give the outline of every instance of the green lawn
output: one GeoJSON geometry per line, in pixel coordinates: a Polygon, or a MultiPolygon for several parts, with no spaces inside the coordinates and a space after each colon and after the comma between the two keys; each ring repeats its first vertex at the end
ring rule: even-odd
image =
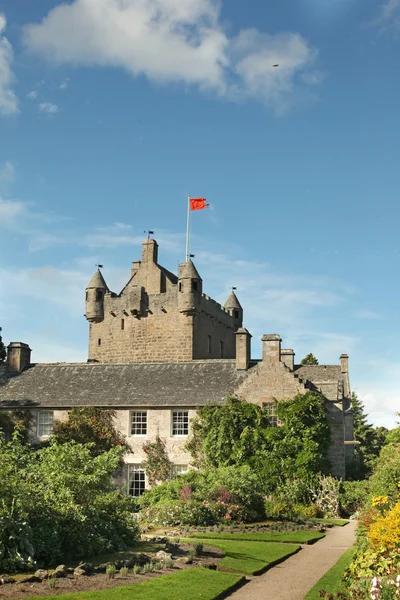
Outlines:
{"type": "MultiPolygon", "coordinates": [[[[231,541],[219,539],[202,539],[202,543],[222,549],[225,553],[225,557],[218,563],[218,569],[232,571],[237,573],[252,574],[257,575],[284,560],[301,549],[299,545],[285,543],[271,542],[266,542],[262,543],[247,541],[231,541]]],[[[184,540],[193,543],[195,539],[184,540]]]]}
{"type": "Polygon", "coordinates": [[[307,594],[303,600],[320,600],[320,590],[324,590],[328,593],[335,594],[340,591],[344,591],[344,588],[342,578],[344,572],[350,563],[354,552],[354,548],[351,548],[344,553],[337,562],[316,584],[307,594]]]}
{"type": "Polygon", "coordinates": [[[25,600],[157,600],[190,600],[197,598],[204,600],[214,600],[241,581],[243,576],[237,574],[210,570],[203,568],[195,568],[130,585],[99,591],[80,592],[60,595],[29,598],[25,600]]]}
{"type": "Polygon", "coordinates": [[[290,543],[311,544],[324,537],[325,534],[317,531],[296,531],[292,532],[277,532],[255,533],[231,533],[227,532],[223,533],[203,534],[194,534],[190,536],[191,538],[210,539],[219,539],[244,541],[265,542],[281,542],[290,543]]]}
{"type": "Polygon", "coordinates": [[[342,526],[340,527],[347,525],[349,522],[349,520],[345,519],[325,518],[315,518],[314,520],[319,522],[323,524],[330,524],[336,526],[342,526]]]}

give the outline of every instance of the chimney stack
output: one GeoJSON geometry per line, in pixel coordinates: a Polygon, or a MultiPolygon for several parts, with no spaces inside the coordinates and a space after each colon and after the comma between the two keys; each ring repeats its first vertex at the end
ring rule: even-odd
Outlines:
{"type": "Polygon", "coordinates": [[[294,369],[294,362],[295,352],[291,349],[282,349],[281,352],[281,362],[283,362],[292,372],[294,369]]]}
{"type": "Polygon", "coordinates": [[[346,354],[341,354],[340,358],[341,372],[344,373],[348,373],[348,362],[349,356],[346,354]]]}
{"type": "Polygon", "coordinates": [[[251,357],[251,335],[246,328],[240,328],[235,332],[236,338],[236,370],[246,370],[248,369],[251,357]]]}
{"type": "Polygon", "coordinates": [[[263,362],[276,363],[281,362],[281,337],[277,334],[266,334],[261,338],[262,342],[262,358],[263,362]]]}
{"type": "Polygon", "coordinates": [[[21,373],[25,368],[30,366],[31,350],[28,344],[23,343],[19,342],[13,342],[8,345],[7,350],[7,364],[9,371],[21,373]]]}

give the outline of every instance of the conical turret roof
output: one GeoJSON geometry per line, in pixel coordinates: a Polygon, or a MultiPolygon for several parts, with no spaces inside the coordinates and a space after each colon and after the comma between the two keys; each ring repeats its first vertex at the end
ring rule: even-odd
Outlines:
{"type": "Polygon", "coordinates": [[[181,279],[197,279],[201,280],[201,278],[192,261],[190,259],[189,261],[185,262],[179,277],[181,279]]]}
{"type": "Polygon", "coordinates": [[[237,308],[242,309],[237,297],[233,290],[232,290],[224,306],[225,308],[230,309],[235,309],[237,308]]]}
{"type": "Polygon", "coordinates": [[[87,289],[92,288],[97,288],[101,289],[108,290],[108,287],[106,283],[100,270],[99,268],[94,274],[87,287],[87,289]]]}

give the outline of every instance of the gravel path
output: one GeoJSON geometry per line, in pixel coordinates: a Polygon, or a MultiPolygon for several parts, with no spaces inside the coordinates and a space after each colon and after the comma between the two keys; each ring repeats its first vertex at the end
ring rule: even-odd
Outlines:
{"type": "Polygon", "coordinates": [[[282,563],[272,568],[263,575],[254,578],[240,589],[229,596],[229,600],[304,600],[305,595],[326,572],[335,564],[343,553],[354,544],[355,536],[356,521],[351,521],[348,525],[341,527],[333,527],[327,530],[326,537],[309,546],[303,546],[302,550],[282,563]]]}

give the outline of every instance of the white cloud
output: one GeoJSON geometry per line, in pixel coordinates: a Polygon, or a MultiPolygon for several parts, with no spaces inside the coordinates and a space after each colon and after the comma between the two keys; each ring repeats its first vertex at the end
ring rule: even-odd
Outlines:
{"type": "Polygon", "coordinates": [[[360,310],[355,313],[356,318],[372,320],[381,319],[382,315],[373,311],[366,309],[364,310],[360,310]]]}
{"type": "Polygon", "coordinates": [[[26,206],[23,202],[3,199],[0,195],[0,225],[7,226],[13,225],[25,214],[26,210],[26,206]]]}
{"type": "Polygon", "coordinates": [[[387,0],[385,3],[380,5],[380,14],[366,25],[373,26],[379,26],[383,31],[391,27],[400,28],[400,0],[387,0]]]}
{"type": "Polygon", "coordinates": [[[59,112],[59,106],[55,104],[47,102],[43,103],[41,103],[38,105],[40,112],[43,112],[49,114],[55,114],[59,112]]]}
{"type": "Polygon", "coordinates": [[[15,175],[15,169],[13,164],[11,161],[7,161],[2,165],[0,165],[0,184],[5,183],[10,183],[14,181],[15,175]]]}
{"type": "Polygon", "coordinates": [[[59,88],[63,90],[67,88],[69,83],[69,79],[67,78],[64,80],[63,80],[59,86],[59,88]]]}
{"type": "Polygon", "coordinates": [[[38,94],[38,92],[34,90],[30,92],[27,95],[28,98],[31,99],[36,99],[38,94]]]}
{"type": "Polygon", "coordinates": [[[253,29],[242,30],[236,37],[229,38],[222,26],[220,18],[221,3],[216,0],[76,0],[69,4],[63,4],[53,8],[41,22],[27,25],[24,30],[24,43],[32,50],[59,64],[70,64],[76,66],[107,66],[123,68],[135,77],[143,74],[158,82],[174,82],[196,85],[202,90],[211,90],[222,98],[256,98],[282,112],[290,105],[288,97],[293,95],[294,89],[319,82],[313,66],[317,53],[300,34],[290,32],[267,35],[253,29]],[[272,66],[279,63],[279,68],[272,66]]]}
{"type": "Polygon", "coordinates": [[[11,45],[7,39],[3,34],[6,27],[6,19],[4,14],[0,13],[0,114],[6,115],[10,115],[18,113],[18,101],[16,96],[11,87],[14,80],[14,76],[11,69],[11,64],[13,60],[13,50],[11,45]]]}

